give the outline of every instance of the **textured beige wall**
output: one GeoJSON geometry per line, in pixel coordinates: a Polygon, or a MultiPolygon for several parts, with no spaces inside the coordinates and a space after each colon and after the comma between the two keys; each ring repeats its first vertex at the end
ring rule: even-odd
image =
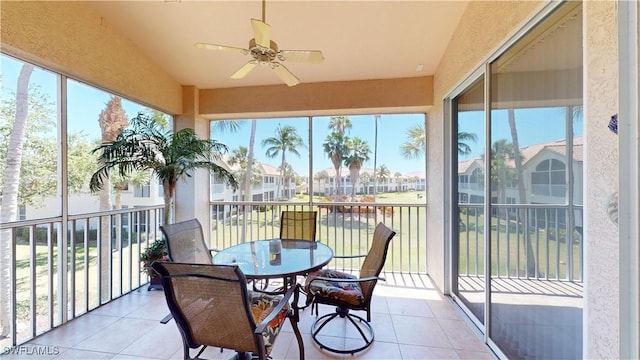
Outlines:
{"type": "Polygon", "coordinates": [[[1,22],[0,31],[0,40],[2,51],[60,72],[134,100],[173,114],[179,113],[182,109],[181,86],[133,44],[121,36],[95,13],[79,2],[44,1],[33,2],[3,1],[0,5],[1,22]]]}
{"type": "Polygon", "coordinates": [[[585,108],[584,112],[585,136],[585,233],[584,237],[585,251],[585,336],[583,340],[585,345],[584,357],[592,359],[610,359],[619,358],[619,299],[621,295],[618,278],[619,252],[617,226],[608,219],[607,210],[608,197],[617,190],[618,178],[618,137],[607,128],[611,116],[618,112],[618,76],[616,3],[612,1],[585,1],[583,10],[586,26],[584,30],[585,58],[585,108]]]}
{"type": "Polygon", "coordinates": [[[290,115],[297,112],[303,115],[317,114],[321,112],[332,112],[339,111],[344,114],[367,112],[371,113],[401,111],[425,112],[433,103],[433,76],[395,79],[301,84],[294,87],[280,85],[202,90],[200,98],[200,113],[209,118],[232,118],[260,116],[264,117],[266,112],[270,116],[287,113],[290,115]]]}
{"type": "Polygon", "coordinates": [[[427,132],[428,156],[427,180],[428,186],[427,200],[430,206],[427,227],[427,256],[428,272],[438,288],[445,289],[445,267],[444,210],[446,196],[442,179],[448,164],[444,164],[443,119],[443,106],[442,101],[449,91],[480,65],[485,59],[543,5],[543,2],[529,1],[471,1],[468,6],[437,69],[434,79],[434,106],[429,115],[427,132]]]}
{"type": "MultiPolygon", "coordinates": [[[[181,221],[196,218],[200,221],[202,226],[205,230],[210,228],[210,221],[209,202],[204,200],[209,200],[209,186],[210,181],[209,172],[201,169],[194,171],[191,177],[188,177],[182,181],[178,182],[176,190],[176,208],[175,217],[176,221],[181,221]]],[[[209,122],[198,115],[199,101],[199,90],[192,86],[184,86],[182,89],[183,108],[180,115],[176,116],[175,121],[176,130],[187,128],[193,128],[200,137],[205,138],[209,138],[209,122]]],[[[205,240],[209,241],[210,231],[204,231],[205,240]]]]}

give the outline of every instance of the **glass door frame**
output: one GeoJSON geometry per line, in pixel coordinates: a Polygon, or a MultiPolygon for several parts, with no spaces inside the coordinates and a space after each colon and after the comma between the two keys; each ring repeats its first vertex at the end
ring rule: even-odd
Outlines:
{"type": "MultiPolygon", "coordinates": [[[[457,270],[458,265],[457,248],[458,225],[455,221],[457,217],[458,206],[453,204],[458,202],[457,169],[457,161],[454,162],[457,142],[455,131],[458,127],[454,123],[454,100],[475,83],[484,77],[485,145],[486,154],[491,148],[491,100],[490,95],[491,83],[491,64],[555,10],[564,2],[547,2],[536,13],[491,53],[470,73],[450,90],[443,99],[444,131],[443,157],[446,165],[444,170],[445,182],[444,228],[445,242],[445,294],[451,296],[455,302],[483,334],[485,343],[501,358],[508,358],[491,339],[490,328],[491,313],[490,304],[491,295],[489,279],[490,275],[491,253],[489,232],[483,232],[483,239],[485,246],[485,290],[484,323],[477,319],[454,292],[457,287],[457,270]]],[[[491,212],[490,167],[485,167],[484,178],[485,195],[483,204],[485,212],[491,212]]],[[[485,216],[485,228],[490,228],[490,219],[485,216]]]]}

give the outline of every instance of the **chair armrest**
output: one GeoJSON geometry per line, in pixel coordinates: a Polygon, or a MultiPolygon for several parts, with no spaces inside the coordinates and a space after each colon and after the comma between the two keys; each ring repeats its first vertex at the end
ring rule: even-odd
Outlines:
{"type": "Polygon", "coordinates": [[[339,259],[352,258],[358,258],[365,257],[368,255],[366,254],[361,254],[359,255],[347,255],[333,256],[334,260],[335,258],[339,259]]]}
{"type": "MultiPolygon", "coordinates": [[[[280,301],[276,307],[274,307],[267,317],[262,320],[256,327],[253,334],[262,334],[267,326],[279,313],[289,302],[289,300],[295,291],[296,287],[295,286],[289,288],[280,301]]],[[[290,313],[293,312],[291,308],[287,311],[290,313]]]]}
{"type": "Polygon", "coordinates": [[[376,280],[379,280],[386,281],[386,279],[381,277],[375,277],[371,276],[373,277],[357,278],[353,279],[343,278],[345,279],[339,278],[318,277],[314,277],[309,283],[309,287],[316,280],[320,281],[339,282],[345,282],[343,283],[351,282],[360,283],[364,282],[368,282],[376,280]]]}

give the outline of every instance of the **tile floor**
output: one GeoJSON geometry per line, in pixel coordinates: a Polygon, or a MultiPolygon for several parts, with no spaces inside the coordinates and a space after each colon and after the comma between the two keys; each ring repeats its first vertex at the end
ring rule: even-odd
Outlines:
{"type": "MultiPolygon", "coordinates": [[[[315,316],[307,309],[302,312],[299,326],[303,339],[306,359],[491,359],[495,357],[482,342],[477,333],[449,301],[432,288],[411,288],[380,285],[376,286],[372,309],[372,321],[376,334],[376,339],[370,348],[354,355],[337,355],[320,349],[313,341],[310,335],[310,328],[315,316]]],[[[15,353],[2,355],[1,359],[127,359],[135,360],[150,359],[181,359],[183,354],[180,335],[173,320],[166,325],[159,322],[168,312],[163,293],[159,291],[150,291],[142,288],[42,335],[17,348],[15,353]]],[[[271,355],[274,360],[298,359],[299,354],[296,339],[288,322],[277,339],[271,355]]],[[[352,334],[337,326],[326,337],[327,341],[340,343],[352,341],[352,334]]],[[[219,349],[208,348],[201,357],[209,359],[231,359],[234,354],[228,349],[221,353],[219,349]]],[[[333,311],[332,307],[320,305],[320,313],[333,311]]]]}

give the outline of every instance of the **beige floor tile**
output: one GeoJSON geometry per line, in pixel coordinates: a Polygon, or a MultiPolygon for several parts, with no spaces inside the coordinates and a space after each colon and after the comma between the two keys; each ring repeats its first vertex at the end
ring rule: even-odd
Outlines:
{"type": "Polygon", "coordinates": [[[64,347],[72,347],[95,334],[97,332],[111,325],[120,319],[118,317],[97,315],[90,313],[73,320],[57,328],[38,337],[33,341],[40,344],[64,347]]]}
{"type": "Polygon", "coordinates": [[[403,298],[397,297],[388,297],[387,302],[389,305],[389,313],[396,315],[405,315],[419,317],[427,317],[431,318],[435,316],[434,315],[431,310],[426,300],[424,299],[403,298]]]}
{"type": "Polygon", "coordinates": [[[400,315],[392,315],[393,324],[398,338],[398,343],[403,344],[428,346],[453,349],[453,347],[436,319],[430,318],[424,318],[400,315]]]}
{"type": "MultiPolygon", "coordinates": [[[[353,358],[364,359],[378,359],[382,360],[397,359],[401,359],[401,353],[399,347],[397,343],[385,342],[375,340],[367,349],[361,351],[354,354],[353,358]]],[[[362,346],[362,343],[353,343],[354,339],[345,339],[345,348],[353,348],[357,347],[362,346]]]]}
{"type": "Polygon", "coordinates": [[[75,346],[75,348],[87,350],[119,353],[140,337],[144,336],[156,326],[160,326],[156,321],[124,318],[117,321],[110,326],[103,329],[87,339],[75,346]]]}
{"type": "MultiPolygon", "coordinates": [[[[390,342],[397,343],[397,339],[390,314],[374,313],[370,316],[372,316],[371,326],[373,327],[375,337],[375,341],[390,342]]],[[[345,337],[349,338],[360,338],[361,336],[353,326],[348,326],[345,337]]]]}
{"type": "Polygon", "coordinates": [[[135,294],[130,294],[111,301],[111,302],[100,307],[91,312],[98,315],[119,316],[125,316],[132,313],[136,312],[139,308],[148,304],[149,298],[144,296],[140,296],[135,294]]]}
{"type": "Polygon", "coordinates": [[[55,359],[65,360],[70,359],[86,360],[89,359],[94,360],[107,359],[111,359],[118,354],[111,353],[90,351],[77,349],[69,349],[62,353],[57,357],[55,359]]]}
{"type": "Polygon", "coordinates": [[[436,318],[441,319],[445,319],[462,320],[463,318],[461,314],[454,306],[450,301],[446,299],[440,300],[427,300],[427,303],[431,311],[436,318]]]}
{"type": "Polygon", "coordinates": [[[120,352],[121,354],[135,356],[144,356],[159,359],[169,359],[174,353],[182,348],[182,339],[177,326],[173,321],[165,325],[159,324],[154,327],[147,333],[139,337],[131,344],[120,352]]]}
{"type": "MultiPolygon", "coordinates": [[[[316,344],[310,335],[311,327],[317,317],[309,308],[300,312],[299,328],[302,335],[306,359],[459,359],[493,359],[494,357],[451,303],[434,290],[399,288],[378,286],[372,304],[372,325],[376,336],[373,344],[367,349],[353,355],[332,353],[316,344]]],[[[45,345],[59,350],[54,356],[37,357],[45,359],[103,359],[137,360],[152,359],[157,360],[182,359],[183,354],[181,337],[174,321],[164,324],[159,322],[168,312],[163,291],[148,291],[143,288],[87,314],[35,339],[27,345],[32,348],[45,345]]],[[[326,345],[339,348],[352,345],[359,335],[355,330],[345,326],[344,319],[337,318],[324,329],[326,334],[318,336],[326,345]]],[[[298,343],[288,320],[281,330],[271,355],[274,360],[299,359],[298,343]]],[[[208,359],[224,360],[233,358],[235,352],[212,347],[207,349],[201,357],[208,359]]],[[[33,354],[23,354],[2,355],[2,359],[34,359],[33,354]]],[[[335,313],[335,306],[320,305],[320,315],[335,313]]],[[[356,315],[366,318],[366,312],[356,311],[356,315]]],[[[192,357],[198,351],[191,351],[192,357]]]]}
{"type": "Polygon", "coordinates": [[[479,339],[478,334],[475,333],[470,329],[468,324],[463,320],[459,320],[437,319],[440,325],[456,350],[467,350],[480,352],[484,351],[488,351],[483,342],[479,339]]]}
{"type": "Polygon", "coordinates": [[[498,359],[490,352],[479,352],[475,351],[457,350],[458,355],[460,359],[479,360],[491,360],[498,359]]]}
{"type": "Polygon", "coordinates": [[[442,348],[399,344],[399,346],[402,357],[403,360],[448,360],[459,359],[457,352],[453,349],[442,348]]]}

